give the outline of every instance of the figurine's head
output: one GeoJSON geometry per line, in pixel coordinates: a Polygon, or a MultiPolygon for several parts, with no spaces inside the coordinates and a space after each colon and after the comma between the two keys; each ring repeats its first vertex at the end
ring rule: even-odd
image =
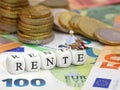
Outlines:
{"type": "Polygon", "coordinates": [[[74,35],[74,31],[72,30],[70,30],[69,33],[71,36],[74,35]]]}

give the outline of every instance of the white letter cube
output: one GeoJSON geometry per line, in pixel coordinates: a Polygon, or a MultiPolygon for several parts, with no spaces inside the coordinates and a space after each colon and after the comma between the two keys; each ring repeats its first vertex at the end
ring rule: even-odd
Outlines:
{"type": "Polygon", "coordinates": [[[43,69],[51,69],[55,67],[56,63],[56,56],[54,52],[50,51],[42,51],[44,52],[39,52],[39,55],[41,59],[42,64],[41,67],[43,69]]]}
{"type": "Polygon", "coordinates": [[[14,54],[13,55],[9,55],[6,60],[6,64],[8,72],[12,73],[13,74],[18,74],[24,72],[25,68],[25,63],[24,59],[22,55],[14,54]]]}
{"type": "Polygon", "coordinates": [[[73,61],[72,59],[72,64],[77,65],[83,64],[86,60],[85,58],[86,56],[86,51],[84,50],[71,50],[72,57],[73,61]]]}
{"type": "Polygon", "coordinates": [[[57,64],[55,64],[59,67],[67,67],[71,65],[72,59],[72,58],[70,50],[63,49],[59,49],[57,50],[56,50],[57,64]]]}
{"type": "Polygon", "coordinates": [[[40,69],[41,65],[41,60],[38,54],[39,53],[32,52],[34,53],[26,53],[24,56],[25,61],[26,65],[26,71],[32,71],[30,72],[37,71],[40,69]]]}

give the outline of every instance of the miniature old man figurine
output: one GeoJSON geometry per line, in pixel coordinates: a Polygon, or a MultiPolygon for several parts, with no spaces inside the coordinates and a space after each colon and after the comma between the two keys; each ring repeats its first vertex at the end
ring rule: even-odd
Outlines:
{"type": "Polygon", "coordinates": [[[72,45],[72,44],[76,42],[76,38],[74,34],[74,31],[72,30],[70,30],[69,33],[70,34],[67,38],[66,43],[67,41],[67,48],[72,45]]]}
{"type": "Polygon", "coordinates": [[[69,31],[70,36],[68,36],[67,41],[67,45],[71,45],[76,42],[76,38],[74,34],[74,31],[72,30],[69,31]]]}
{"type": "Polygon", "coordinates": [[[72,30],[69,31],[70,36],[68,36],[67,41],[67,48],[71,47],[73,49],[86,49],[87,48],[84,43],[80,38],[81,37],[77,37],[74,35],[74,31],[72,30]]]}

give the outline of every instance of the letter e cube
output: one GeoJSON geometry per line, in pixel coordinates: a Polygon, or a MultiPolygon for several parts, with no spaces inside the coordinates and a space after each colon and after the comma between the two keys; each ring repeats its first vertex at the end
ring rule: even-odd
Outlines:
{"type": "Polygon", "coordinates": [[[26,53],[24,56],[25,61],[26,65],[26,71],[32,71],[30,72],[37,71],[40,69],[41,65],[41,60],[38,54],[39,53],[34,53],[36,52],[32,53],[26,53]]]}
{"type": "Polygon", "coordinates": [[[86,51],[84,50],[71,50],[71,52],[73,60],[72,59],[72,64],[77,65],[83,64],[86,60],[85,58],[86,56],[86,51]]]}

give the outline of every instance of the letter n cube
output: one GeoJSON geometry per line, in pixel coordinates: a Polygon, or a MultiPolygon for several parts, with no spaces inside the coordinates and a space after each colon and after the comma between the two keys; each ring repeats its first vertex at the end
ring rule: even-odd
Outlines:
{"type": "Polygon", "coordinates": [[[41,59],[41,64],[42,62],[41,67],[43,69],[51,69],[55,67],[56,63],[56,56],[54,52],[50,51],[42,51],[44,52],[39,52],[39,55],[41,59]]]}

